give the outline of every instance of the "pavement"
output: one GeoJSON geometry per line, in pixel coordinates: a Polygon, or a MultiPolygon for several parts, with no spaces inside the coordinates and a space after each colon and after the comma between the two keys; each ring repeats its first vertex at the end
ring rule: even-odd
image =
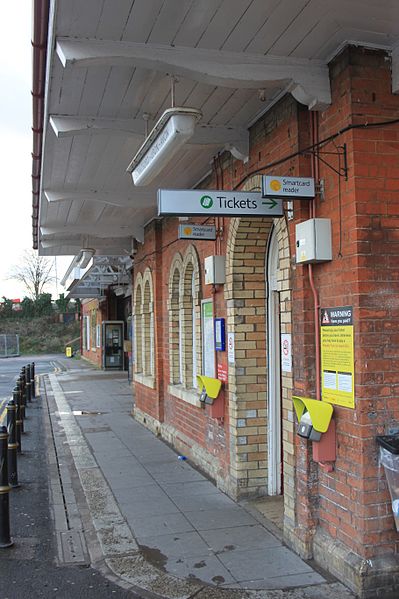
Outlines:
{"type": "Polygon", "coordinates": [[[213,485],[202,473],[186,460],[181,460],[174,450],[131,417],[132,392],[125,373],[100,371],[82,360],[58,358],[56,372],[41,377],[41,397],[34,402],[43,407],[50,483],[49,499],[54,523],[59,567],[91,567],[105,579],[134,596],[179,599],[310,599],[349,598],[353,596],[345,587],[312,564],[301,559],[286,546],[261,514],[244,504],[236,503],[213,485]]]}
{"type": "MultiPolygon", "coordinates": [[[[82,360],[66,359],[60,356],[38,356],[35,360],[40,394],[27,406],[22,451],[18,456],[18,475],[20,486],[10,491],[12,548],[0,549],[0,599],[24,599],[30,595],[36,599],[109,599],[300,599],[348,599],[354,597],[346,588],[310,563],[302,560],[284,545],[275,527],[246,502],[237,504],[219,490],[187,460],[180,460],[174,450],[131,418],[132,392],[125,373],[100,371],[82,360]]],[[[34,358],[0,361],[0,400],[8,396],[22,365],[34,358]]]]}

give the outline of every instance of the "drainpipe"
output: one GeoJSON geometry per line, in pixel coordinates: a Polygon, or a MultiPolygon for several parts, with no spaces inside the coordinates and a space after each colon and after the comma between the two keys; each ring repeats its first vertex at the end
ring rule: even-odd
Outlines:
{"type": "Polygon", "coordinates": [[[48,25],[50,0],[33,0],[33,37],[32,41],[33,57],[32,107],[33,111],[32,124],[33,138],[32,161],[32,217],[33,249],[38,249],[38,229],[39,207],[40,183],[42,158],[44,111],[45,83],[47,51],[48,25]]]}
{"type": "MultiPolygon", "coordinates": [[[[316,399],[321,401],[321,374],[320,351],[320,338],[319,315],[319,311],[320,305],[318,293],[314,283],[313,272],[313,265],[308,263],[308,273],[310,285],[313,294],[314,312],[315,355],[316,381],[316,399]]],[[[313,148],[318,141],[318,114],[315,112],[310,112],[309,114],[311,135],[313,148]]],[[[311,176],[315,178],[316,183],[319,179],[319,167],[318,160],[313,152],[311,155],[311,176]]],[[[315,198],[309,202],[309,218],[315,218],[316,214],[315,198]]]]}

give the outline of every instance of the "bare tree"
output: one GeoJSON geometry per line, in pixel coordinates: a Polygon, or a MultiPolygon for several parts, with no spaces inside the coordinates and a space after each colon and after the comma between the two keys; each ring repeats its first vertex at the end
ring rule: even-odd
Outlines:
{"type": "Polygon", "coordinates": [[[33,300],[37,300],[44,291],[45,286],[54,280],[53,271],[53,262],[47,258],[40,256],[33,250],[26,250],[22,256],[21,263],[12,267],[7,278],[18,281],[24,285],[28,294],[33,300]]]}

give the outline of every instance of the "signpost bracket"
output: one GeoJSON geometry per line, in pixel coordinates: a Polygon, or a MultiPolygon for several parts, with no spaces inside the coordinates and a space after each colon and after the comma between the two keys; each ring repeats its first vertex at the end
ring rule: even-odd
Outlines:
{"type": "Polygon", "coordinates": [[[336,151],[321,151],[317,148],[304,151],[302,154],[311,154],[318,158],[320,161],[341,177],[344,177],[347,182],[348,178],[347,150],[346,142],[341,146],[336,146],[336,151]],[[329,162],[326,159],[322,158],[322,155],[327,155],[338,156],[338,169],[329,162]]]}

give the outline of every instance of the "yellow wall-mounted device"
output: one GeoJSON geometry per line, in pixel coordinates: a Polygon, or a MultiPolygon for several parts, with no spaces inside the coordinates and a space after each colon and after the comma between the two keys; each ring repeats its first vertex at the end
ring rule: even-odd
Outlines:
{"type": "Polygon", "coordinates": [[[294,396],[292,397],[296,414],[299,422],[300,422],[303,415],[307,412],[309,413],[312,426],[318,433],[323,433],[327,432],[333,413],[333,406],[330,404],[325,402],[303,397],[294,396]]]}
{"type": "Polygon", "coordinates": [[[199,385],[202,390],[200,400],[203,403],[212,404],[215,398],[217,398],[221,388],[222,382],[217,379],[201,375],[197,375],[197,380],[199,385]]]}

